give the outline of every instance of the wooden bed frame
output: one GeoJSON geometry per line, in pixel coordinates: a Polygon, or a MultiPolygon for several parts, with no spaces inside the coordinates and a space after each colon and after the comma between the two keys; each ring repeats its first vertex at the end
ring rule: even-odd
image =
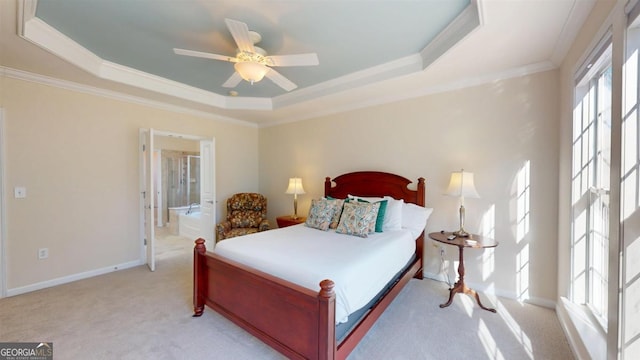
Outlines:
{"type": "MultiPolygon", "coordinates": [[[[330,280],[324,280],[319,284],[320,290],[316,292],[207,251],[203,239],[197,239],[194,251],[194,316],[201,316],[206,305],[232,321],[287,357],[293,359],[345,359],[406,284],[413,277],[421,279],[424,232],[416,240],[416,256],[408,268],[399,277],[394,284],[340,343],[336,344],[335,329],[335,302],[334,283],[330,280]]],[[[325,195],[344,199],[348,194],[369,197],[378,197],[386,195],[422,206],[425,206],[425,178],[419,178],[416,191],[407,188],[411,181],[401,176],[381,172],[365,171],[345,174],[334,178],[335,187],[328,176],[325,181],[325,195]]]]}

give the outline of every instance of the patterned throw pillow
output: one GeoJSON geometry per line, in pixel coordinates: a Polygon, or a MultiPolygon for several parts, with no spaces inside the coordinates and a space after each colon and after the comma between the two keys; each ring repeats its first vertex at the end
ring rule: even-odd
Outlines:
{"type": "Polygon", "coordinates": [[[329,228],[332,229],[336,229],[339,223],[343,208],[343,205],[345,201],[344,199],[329,199],[326,201],[331,201],[333,205],[334,209],[334,214],[333,214],[329,228]]]}
{"type": "Polygon", "coordinates": [[[328,230],[333,216],[335,207],[332,201],[328,200],[320,199],[312,199],[311,205],[307,219],[305,225],[312,228],[319,229],[324,231],[328,230]]]}
{"type": "Polygon", "coordinates": [[[339,224],[336,230],[337,233],[340,233],[362,237],[367,237],[369,233],[373,233],[375,230],[375,225],[380,203],[367,203],[345,202],[339,224]]]}

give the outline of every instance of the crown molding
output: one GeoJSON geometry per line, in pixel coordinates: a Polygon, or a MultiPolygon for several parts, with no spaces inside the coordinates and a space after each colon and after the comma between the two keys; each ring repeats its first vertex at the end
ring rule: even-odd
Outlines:
{"type": "Polygon", "coordinates": [[[421,65],[421,57],[417,54],[415,54],[356,72],[312,86],[290,93],[285,94],[278,96],[273,99],[273,109],[281,108],[335,93],[386,80],[391,78],[418,72],[422,70],[421,65]]]}
{"type": "Polygon", "coordinates": [[[37,5],[37,0],[22,0],[17,2],[18,7],[17,10],[17,15],[18,19],[17,23],[18,29],[18,35],[22,36],[24,33],[24,24],[31,19],[35,17],[37,5]]]}
{"type": "Polygon", "coordinates": [[[144,72],[133,69],[132,68],[107,61],[103,61],[96,75],[101,78],[152,91],[171,95],[179,98],[213,106],[220,107],[224,105],[225,101],[224,97],[213,93],[189,86],[144,72]]]}
{"type": "Polygon", "coordinates": [[[31,17],[23,23],[21,37],[55,55],[99,77],[100,70],[103,60],[68,37],[59,32],[37,17],[31,17]]]}
{"type": "Polygon", "coordinates": [[[26,81],[87,94],[135,104],[178,113],[200,117],[212,120],[220,121],[250,127],[258,127],[255,123],[229,117],[218,115],[203,111],[195,110],[190,108],[147,99],[118,92],[76,83],[16,69],[0,66],[0,76],[26,81]]]}
{"type": "Polygon", "coordinates": [[[230,97],[217,94],[144,72],[108,61],[102,59],[73,40],[55,29],[39,18],[25,15],[27,13],[26,8],[31,8],[34,0],[23,0],[19,1],[25,9],[19,19],[22,24],[20,36],[53,54],[90,73],[96,77],[164,94],[210,106],[222,108],[240,108],[250,110],[272,110],[271,99],[247,98],[240,98],[229,100],[230,97]]]}
{"type": "Polygon", "coordinates": [[[456,44],[476,29],[483,25],[484,21],[480,11],[480,0],[471,0],[468,6],[454,20],[420,51],[420,56],[422,60],[422,70],[426,68],[443,55],[456,44]]]}
{"type": "Polygon", "coordinates": [[[560,66],[565,57],[569,51],[579,32],[581,27],[575,24],[583,24],[593,8],[597,0],[574,0],[570,13],[564,25],[560,35],[555,45],[550,59],[556,66],[560,66]]]}

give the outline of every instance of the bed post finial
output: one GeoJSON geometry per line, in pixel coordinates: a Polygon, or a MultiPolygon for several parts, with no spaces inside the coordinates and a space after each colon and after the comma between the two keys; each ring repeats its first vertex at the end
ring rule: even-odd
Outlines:
{"type": "Polygon", "coordinates": [[[422,176],[418,179],[417,192],[417,204],[424,207],[426,203],[425,194],[425,180],[422,176]]]}
{"type": "Polygon", "coordinates": [[[332,186],[332,182],[330,177],[325,177],[324,190],[324,196],[327,196],[330,192],[332,186]]]}
{"type": "Polygon", "coordinates": [[[204,254],[206,251],[205,240],[201,238],[197,238],[199,239],[195,240],[195,244],[196,244],[194,249],[197,253],[202,254],[204,254]]]}
{"type": "Polygon", "coordinates": [[[325,298],[330,298],[335,295],[333,289],[335,285],[333,281],[326,279],[322,281],[321,280],[320,285],[321,289],[319,293],[319,296],[325,298]]]}
{"type": "Polygon", "coordinates": [[[193,280],[194,290],[193,297],[194,313],[193,317],[198,317],[202,315],[204,311],[207,280],[206,260],[204,257],[206,252],[205,239],[199,238],[195,240],[194,255],[194,276],[193,280]]]}

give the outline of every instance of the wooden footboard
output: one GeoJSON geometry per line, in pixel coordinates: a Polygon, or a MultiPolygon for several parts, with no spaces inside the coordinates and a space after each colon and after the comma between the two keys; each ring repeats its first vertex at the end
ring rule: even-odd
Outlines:
{"type": "Polygon", "coordinates": [[[335,294],[333,290],[334,284],[331,280],[324,280],[319,284],[320,292],[315,292],[205,250],[204,239],[197,239],[194,251],[194,316],[201,316],[206,305],[291,359],[317,359],[324,360],[345,359],[411,278],[420,276],[422,271],[421,261],[415,260],[388,291],[361,320],[340,344],[336,344],[335,329],[335,294]]]}
{"type": "Polygon", "coordinates": [[[194,316],[200,316],[204,309],[205,304],[232,321],[291,359],[335,359],[335,302],[334,283],[328,279],[320,282],[320,291],[316,292],[248,267],[210,252],[207,254],[203,239],[197,239],[194,251],[194,316]]]}

